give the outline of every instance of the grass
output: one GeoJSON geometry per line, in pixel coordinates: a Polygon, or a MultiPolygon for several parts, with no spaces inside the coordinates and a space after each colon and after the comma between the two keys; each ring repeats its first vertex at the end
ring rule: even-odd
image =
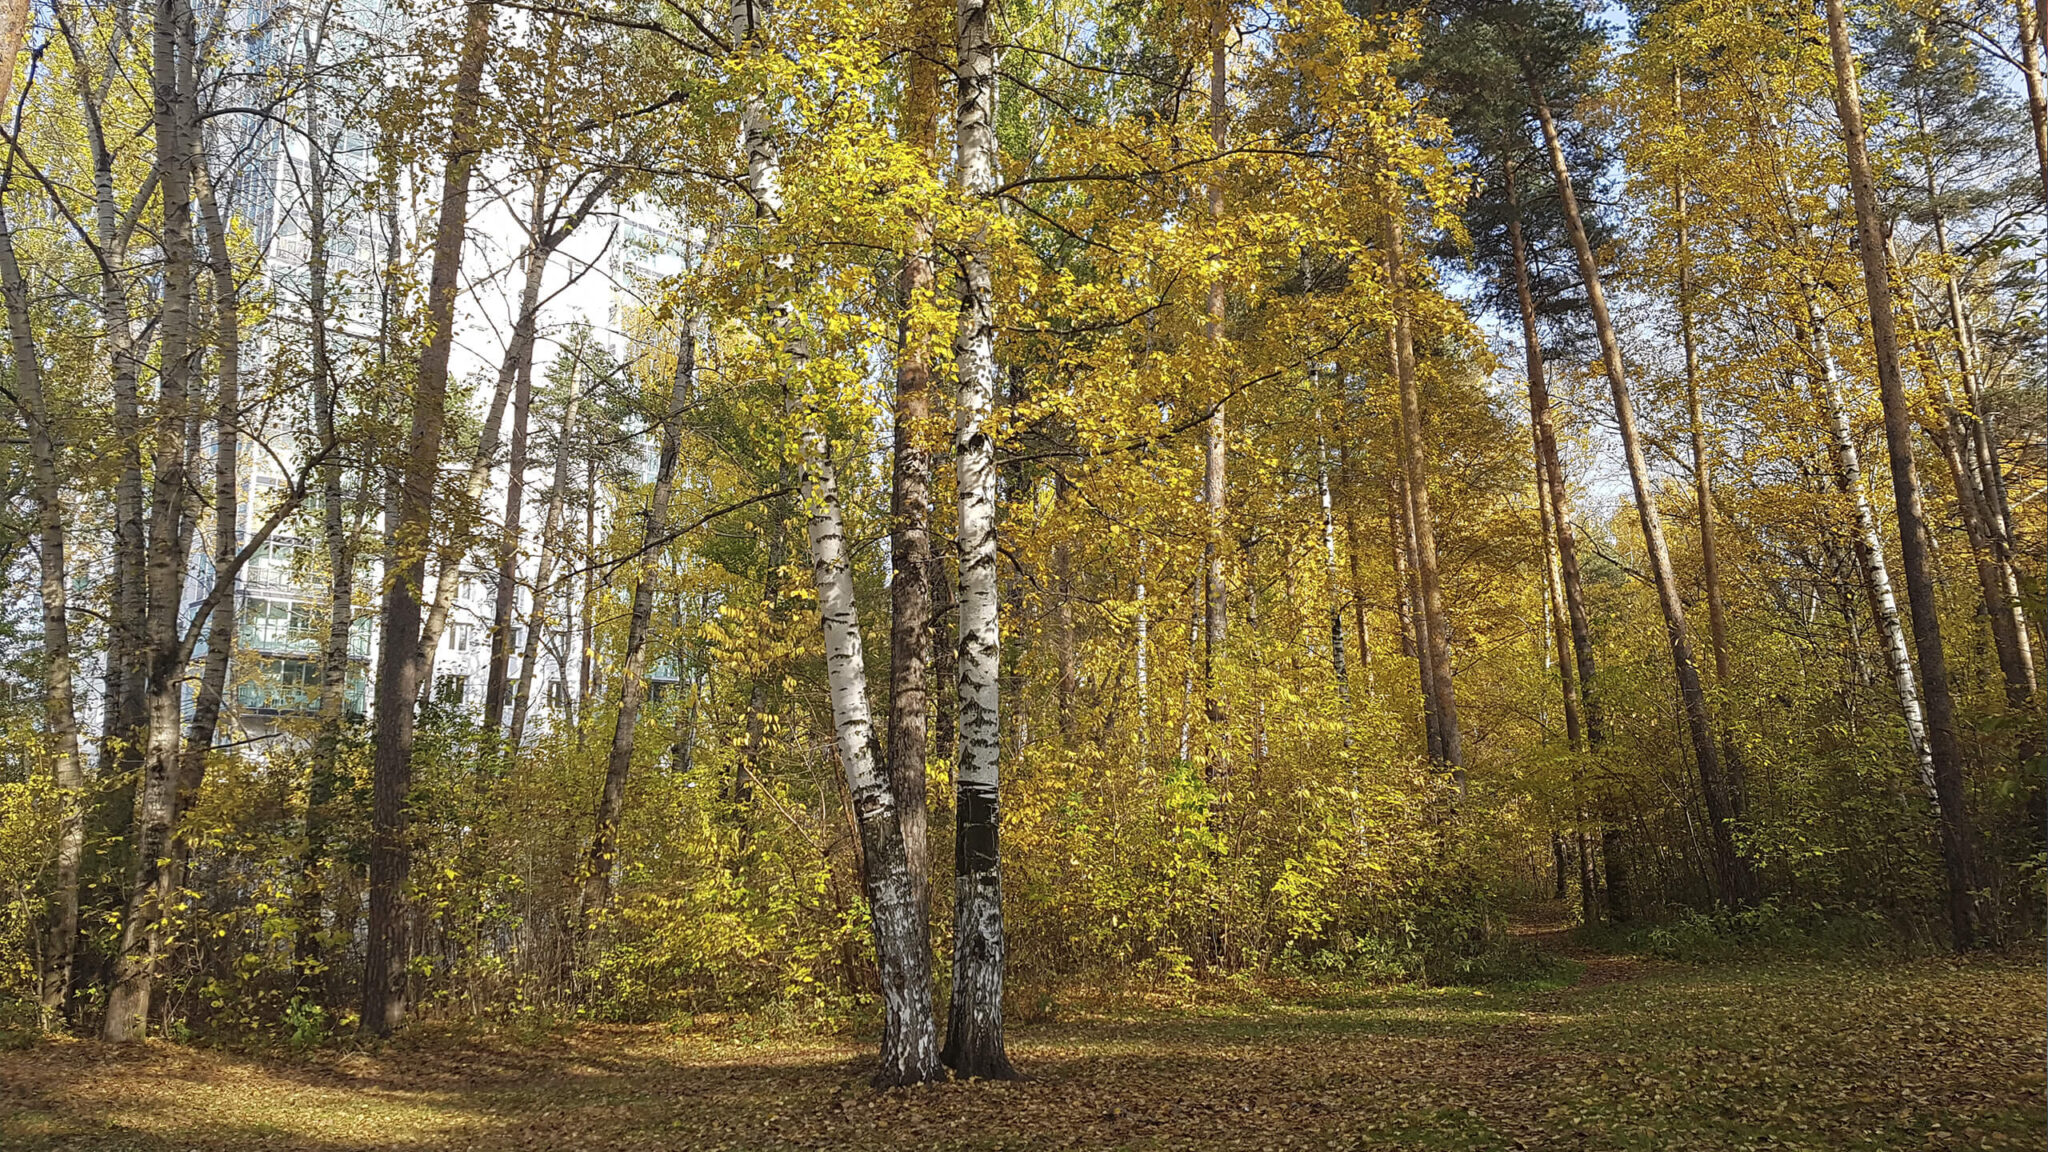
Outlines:
{"type": "Polygon", "coordinates": [[[1493,987],[1300,989],[1188,1009],[1112,1008],[1012,1030],[1011,1054],[1032,1079],[1014,1084],[951,1084],[879,1095],[865,1087],[869,1055],[858,1039],[600,1026],[528,1036],[416,1032],[375,1050],[260,1057],[157,1043],[125,1050],[66,1040],[0,1054],[0,1148],[108,1152],[391,1149],[1022,1149],[1026,1148],[1805,1149],[2039,1149],[2043,1132],[2043,974],[2036,955],[1872,963],[1808,958],[1736,959],[1689,965],[1579,951],[1579,979],[1493,987]]]}

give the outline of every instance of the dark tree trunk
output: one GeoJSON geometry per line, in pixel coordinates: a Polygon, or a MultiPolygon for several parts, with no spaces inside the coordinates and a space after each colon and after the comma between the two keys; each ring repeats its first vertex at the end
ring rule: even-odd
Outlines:
{"type": "Polygon", "coordinates": [[[1428,480],[1429,467],[1423,437],[1419,389],[1416,383],[1402,234],[1405,224],[1395,215],[1390,215],[1385,225],[1387,275],[1394,316],[1393,357],[1399,395],[1402,459],[1410,512],[1419,607],[1422,620],[1429,678],[1425,691],[1433,703],[1438,737],[1438,762],[1449,769],[1460,797],[1465,791],[1464,757],[1454,689],[1449,624],[1444,606],[1428,480]]]}
{"type": "Polygon", "coordinates": [[[1976,943],[1982,928],[1976,894],[1977,872],[1975,837],[1966,809],[1962,769],[1920,485],[1912,452],[1913,415],[1901,375],[1882,220],[1867,148],[1855,66],[1842,0],[1825,0],[1835,79],[1835,101],[1843,132],[1857,226],[1857,246],[1862,267],[1901,541],[1901,559],[1907,586],[1913,636],[1919,660],[1940,816],[1940,842],[1948,886],[1948,911],[1955,947],[1965,951],[1976,943]]]}
{"type": "Polygon", "coordinates": [[[1554,876],[1554,886],[1553,899],[1562,900],[1567,893],[1569,864],[1568,855],[1563,837],[1559,832],[1553,830],[1551,836],[1554,876]]]}
{"type": "Polygon", "coordinates": [[[369,929],[364,971],[361,1028],[372,1035],[388,1035],[406,1015],[407,923],[404,892],[411,864],[407,805],[412,782],[415,706],[421,674],[421,598],[445,421],[445,403],[461,258],[467,231],[471,176],[480,152],[475,139],[494,8],[490,0],[467,0],[463,42],[454,84],[453,139],[446,154],[428,290],[427,341],[421,353],[397,506],[380,635],[381,661],[378,669],[369,876],[369,929]]]}
{"type": "Polygon", "coordinates": [[[1557,441],[1555,419],[1547,385],[1547,376],[1538,333],[1513,168],[1509,167],[1508,186],[1511,209],[1508,225],[1515,266],[1517,296],[1522,329],[1532,418],[1555,542],[1561,588],[1571,639],[1570,648],[1588,747],[1598,747],[1604,740],[1604,727],[1594,688],[1596,666],[1566,482],[1557,441]]]}
{"type": "Polygon", "coordinates": [[[695,319],[686,316],[668,408],[661,416],[662,441],[657,474],[645,516],[622,668],[619,676],[620,700],[590,847],[585,863],[579,920],[583,935],[591,931],[593,919],[609,905],[626,785],[636,744],[637,724],[647,693],[648,639],[652,623],[654,589],[662,544],[666,534],[680,450],[682,416],[688,404],[695,377],[696,342],[695,319]]]}
{"type": "MultiPolygon", "coordinates": [[[[1743,905],[1754,899],[1754,882],[1745,860],[1736,852],[1733,827],[1740,815],[1736,793],[1725,776],[1704,689],[1694,657],[1685,613],[1636,423],[1634,406],[1596,262],[1582,221],[1554,118],[1532,74],[1529,79],[1531,101],[1537,113],[1598,336],[1650,566],[1663,614],[1681,701],[1712,826],[1717,888],[1724,902],[1743,905]]],[[[1611,828],[1603,835],[1619,842],[1620,832],[1611,828]]],[[[1610,893],[1610,913],[1615,899],[1610,893]]]]}
{"type": "MultiPolygon", "coordinates": [[[[930,394],[931,366],[930,334],[915,316],[931,302],[935,277],[930,249],[932,222],[922,214],[911,221],[911,236],[899,274],[900,341],[895,402],[892,500],[890,678],[887,765],[918,924],[919,948],[929,951],[930,856],[926,766],[931,650],[932,505],[931,488],[933,461],[925,442],[932,432],[930,394]]],[[[936,163],[940,84],[938,34],[927,26],[908,59],[902,131],[905,142],[929,165],[936,163]]]]}
{"type": "Polygon", "coordinates": [[[1602,832],[1602,858],[1605,870],[1607,914],[1610,922],[1616,924],[1628,923],[1633,917],[1632,897],[1627,864],[1624,832],[1611,821],[1602,832]]]}

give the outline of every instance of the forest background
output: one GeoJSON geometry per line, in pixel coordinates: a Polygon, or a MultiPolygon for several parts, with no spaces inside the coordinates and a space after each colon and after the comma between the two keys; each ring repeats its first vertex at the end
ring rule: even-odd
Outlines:
{"type": "Polygon", "coordinates": [[[1584,923],[1840,932],[1909,949],[1983,947],[2038,932],[2044,860],[2042,712],[2044,25],[2033,1],[1813,6],[1698,0],[1593,11],[1565,3],[896,3],[193,6],[55,2],[24,11],[0,206],[9,373],[0,717],[0,1004],[17,1027],[314,1042],[417,1018],[659,1020],[716,1012],[883,1022],[883,1080],[1008,1073],[1001,1022],[1072,987],[1296,975],[1452,981],[1514,972],[1502,910],[1531,894],[1569,894],[1584,923]],[[570,235],[630,221],[671,264],[635,280],[612,343],[549,315],[548,260],[570,235]],[[521,218],[523,293],[494,370],[453,374],[470,227],[487,193],[521,218]],[[439,694],[432,665],[464,579],[492,605],[482,708],[439,694]],[[236,581],[282,548],[322,599],[300,617],[252,620],[236,581]],[[294,229],[261,225],[252,188],[290,187],[294,229]],[[289,669],[250,653],[252,627],[306,643],[289,669]],[[281,736],[240,740],[258,701],[281,736]],[[258,180],[249,148],[289,138],[258,180]]]}

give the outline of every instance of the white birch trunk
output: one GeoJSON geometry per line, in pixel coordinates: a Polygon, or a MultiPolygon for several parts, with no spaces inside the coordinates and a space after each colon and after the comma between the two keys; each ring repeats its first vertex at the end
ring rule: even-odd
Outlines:
{"type": "MultiPolygon", "coordinates": [[[[962,1077],[1013,1078],[1005,1050],[1002,1025],[1004,943],[999,860],[998,764],[1000,755],[998,594],[996,564],[996,468],[990,428],[997,383],[991,271],[985,225],[964,244],[959,325],[955,349],[957,373],[954,444],[958,509],[958,707],[956,888],[953,992],[944,1060],[962,1077]]],[[[982,204],[996,188],[995,65],[988,0],[959,0],[956,166],[965,196],[982,204]]]]}
{"type": "MultiPolygon", "coordinates": [[[[1332,665],[1342,703],[1349,706],[1350,693],[1343,611],[1343,585],[1340,581],[1334,512],[1326,446],[1319,436],[1317,443],[1317,481],[1321,515],[1326,581],[1329,604],[1329,632],[1332,665]]],[[[1348,707],[1346,708],[1345,743],[1349,744],[1348,707]]]]}
{"type": "Polygon", "coordinates": [[[1909,749],[1914,759],[1917,777],[1939,816],[1939,801],[1935,788],[1934,765],[1906,638],[1873,507],[1862,481],[1859,455],[1845,408],[1832,342],[1823,321],[1809,299],[1806,306],[1820,364],[1817,385],[1828,417],[1834,452],[1838,488],[1852,500],[1856,521],[1856,552],[1869,587],[1870,600],[1906,728],[1909,749]]]}

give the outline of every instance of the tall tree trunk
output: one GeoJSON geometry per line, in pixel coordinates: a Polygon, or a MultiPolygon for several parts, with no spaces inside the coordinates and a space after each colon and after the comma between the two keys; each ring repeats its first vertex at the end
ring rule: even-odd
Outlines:
{"type": "MultiPolygon", "coordinates": [[[[953,983],[948,1034],[942,1059],[961,1077],[1014,1078],[1004,1043],[1002,1008],[1005,958],[999,847],[998,763],[1000,755],[998,586],[996,564],[996,463],[990,427],[997,383],[992,278],[985,223],[979,223],[963,245],[959,325],[955,348],[957,375],[953,438],[958,506],[958,752],[956,758],[956,875],[953,983]]],[[[956,116],[956,165],[962,189],[984,210],[996,186],[995,59],[989,0],[958,0],[958,100],[956,116]]]]}
{"type": "Polygon", "coordinates": [[[545,170],[534,182],[530,230],[535,242],[527,254],[528,265],[509,355],[513,362],[512,423],[507,464],[507,488],[499,543],[490,635],[490,654],[483,711],[486,739],[495,745],[503,723],[509,685],[510,660],[512,654],[521,512],[523,504],[533,368],[542,277],[551,248],[544,247],[546,184],[545,170]]]}
{"type": "MultiPolygon", "coordinates": [[[[1057,707],[1059,730],[1065,746],[1071,747],[1075,729],[1077,700],[1079,685],[1079,657],[1073,608],[1074,596],[1074,579],[1071,546],[1063,539],[1052,550],[1055,646],[1058,666],[1057,707]]],[[[1072,485],[1063,474],[1055,473],[1055,507],[1065,507],[1072,499],[1072,485]]]]}
{"type": "Polygon", "coordinates": [[[1951,266],[1945,219],[1940,203],[1934,166],[1930,158],[1923,171],[1937,250],[1944,262],[1944,289],[1958,368],[1969,403],[1968,415],[1956,412],[1952,397],[1947,397],[1952,434],[1963,434],[1958,447],[1969,451],[1957,476],[1958,503],[1965,523],[1974,527],[1971,550],[1979,555],[1980,585],[2009,705],[2024,709],[2037,688],[2033,655],[2016,572],[2012,562],[2009,520],[1990,409],[1984,400],[1972,328],[1958,278],[1951,266]]]}
{"type": "MultiPolygon", "coordinates": [[[[512,336],[502,357],[474,453],[467,468],[462,515],[476,507],[488,482],[503,434],[504,414],[533,352],[541,284],[547,259],[537,239],[528,251],[519,309],[512,336]]],[[[435,594],[428,609],[419,642],[422,664],[417,686],[421,704],[431,699],[437,653],[457,594],[464,581],[462,567],[472,548],[472,525],[467,522],[455,525],[437,552],[435,594]]],[[[540,212],[538,197],[535,212],[540,212]]]]}
{"type": "Polygon", "coordinates": [[[1828,417],[1836,487],[1852,504],[1857,529],[1851,539],[1889,665],[1918,779],[1939,812],[1934,766],[1912,665],[1875,515],[1863,483],[1860,458],[1843,399],[1837,366],[1824,321],[1810,299],[1805,300],[1806,326],[1812,336],[1819,371],[1810,376],[1828,417]]]}
{"type": "MultiPolygon", "coordinates": [[[[207,264],[212,278],[217,365],[216,384],[214,510],[214,579],[231,569],[239,549],[240,329],[240,299],[225,224],[202,160],[195,166],[199,209],[208,240],[207,264]]],[[[178,818],[196,800],[221,713],[235,634],[234,596],[228,596],[211,615],[207,635],[207,650],[184,749],[178,793],[178,818]]],[[[184,845],[176,844],[177,884],[182,885],[184,845]]]]}
{"type": "MultiPolygon", "coordinates": [[[[935,687],[932,708],[932,748],[950,763],[954,760],[958,739],[958,669],[956,581],[953,569],[948,567],[945,549],[934,547],[931,567],[931,613],[928,631],[930,647],[933,656],[931,682],[935,687]]],[[[950,768],[957,771],[957,761],[950,768]]]]}
{"type": "Polygon", "coordinates": [[[1685,388],[1696,506],[1700,537],[1702,572],[1717,685],[1728,687],[1731,677],[1710,472],[1699,386],[1699,361],[1694,323],[1694,289],[1692,285],[1687,217],[1687,197],[1682,180],[1674,182],[1673,196],[1676,213],[1678,310],[1685,365],[1685,388]]]}
{"type": "MultiPolygon", "coordinates": [[[[96,796],[87,813],[86,844],[81,881],[81,902],[94,916],[116,916],[125,899],[132,858],[136,789],[143,752],[144,700],[143,623],[146,612],[142,430],[138,385],[141,363],[128,292],[132,272],[127,248],[157,187],[155,171],[146,172],[130,200],[131,211],[123,212],[116,198],[115,157],[106,136],[101,114],[118,70],[111,59],[96,78],[84,63],[93,57],[59,7],[52,11],[69,49],[84,138],[92,159],[94,238],[100,252],[98,308],[111,395],[115,461],[112,584],[108,607],[102,686],[103,706],[93,773],[96,796]]],[[[90,965],[98,982],[110,979],[113,956],[90,950],[73,961],[90,965]]]]}
{"type": "MultiPolygon", "coordinates": [[[[1227,639],[1227,590],[1225,566],[1227,507],[1228,426],[1224,390],[1225,354],[1222,337],[1227,305],[1227,284],[1220,274],[1209,284],[1204,333],[1215,361],[1217,395],[1204,426],[1203,502],[1207,525],[1204,553],[1204,602],[1203,677],[1205,711],[1211,724],[1219,727],[1227,723],[1228,713],[1215,682],[1216,663],[1223,655],[1227,639]]],[[[1212,19],[1209,70],[1208,112],[1213,149],[1220,157],[1228,148],[1228,51],[1226,39],[1232,32],[1227,23],[1228,5],[1219,0],[1217,12],[1212,19]]],[[[1224,215],[1224,194],[1220,177],[1207,181],[1206,196],[1211,224],[1220,228],[1224,215]]],[[[1207,771],[1213,784],[1226,774],[1227,733],[1218,730],[1207,771]]]]}
{"type": "Polygon", "coordinates": [[[514,763],[520,755],[531,704],[532,685],[539,658],[540,640],[549,623],[547,603],[552,590],[554,571],[561,550],[560,539],[566,494],[570,482],[571,454],[569,446],[576,432],[578,411],[582,394],[572,376],[568,398],[557,436],[552,484],[542,529],[541,550],[531,594],[524,646],[520,656],[520,669],[514,693],[507,748],[514,763]]]}
{"type": "Polygon", "coordinates": [[[42,1025],[47,1029],[56,1028],[69,993],[79,929],[80,877],[85,837],[84,814],[85,788],[73,695],[73,659],[68,622],[67,536],[63,507],[59,442],[42,382],[42,356],[30,320],[29,292],[17,262],[11,225],[0,206],[0,289],[4,294],[16,392],[28,433],[32,488],[36,504],[44,675],[44,715],[59,811],[54,898],[42,959],[41,984],[42,1025]]]}
{"type": "Polygon", "coordinates": [[[1432,765],[1445,763],[1442,720],[1435,691],[1435,647],[1432,641],[1428,615],[1423,609],[1416,559],[1418,543],[1415,531],[1416,516],[1411,487],[1405,476],[1397,472],[1394,482],[1400,532],[1396,540],[1396,569],[1404,589],[1407,619],[1412,635],[1412,653],[1417,662],[1417,682],[1422,704],[1426,757],[1432,765]]]}
{"type": "Polygon", "coordinates": [[[1604,727],[1594,688],[1596,667],[1566,481],[1557,440],[1555,419],[1547,385],[1547,375],[1538,331],[1514,169],[1508,167],[1507,189],[1511,208],[1508,221],[1524,347],[1532,419],[1540,461],[1540,479],[1546,485],[1563,598],[1571,636],[1571,654],[1588,748],[1597,747],[1604,741],[1604,727]]]}
{"type": "MultiPolygon", "coordinates": [[[[94,237],[99,250],[99,309],[109,376],[118,467],[114,498],[113,587],[108,622],[104,676],[104,705],[95,775],[105,782],[140,768],[144,681],[142,637],[147,598],[144,583],[144,502],[138,379],[141,365],[124,278],[130,237],[156,187],[157,175],[151,170],[134,194],[135,211],[123,214],[116,199],[115,154],[107,141],[100,110],[110,90],[113,68],[95,84],[83,64],[89,53],[58,9],[59,25],[76,66],[73,70],[85,139],[92,159],[94,237]]],[[[117,843],[127,835],[134,817],[132,788],[109,789],[97,822],[107,839],[117,843]]],[[[107,853],[110,876],[123,872],[117,851],[107,853]]]]}
{"type": "Polygon", "coordinates": [[[453,136],[446,154],[428,287],[427,340],[420,357],[399,492],[382,616],[378,673],[369,874],[369,927],[364,972],[361,1029],[384,1036],[401,1023],[406,1013],[407,936],[404,892],[411,861],[408,827],[417,689],[422,676],[421,599],[445,422],[445,403],[461,261],[467,230],[471,176],[481,150],[475,140],[484,70],[489,54],[493,4],[488,0],[468,0],[453,96],[453,136]]]}
{"type": "Polygon", "coordinates": [[[595,620],[598,607],[597,568],[595,561],[595,519],[599,500],[596,457],[592,455],[584,459],[583,525],[581,552],[583,575],[580,600],[577,611],[578,643],[578,690],[572,711],[576,747],[580,753],[584,742],[583,720],[596,689],[595,648],[595,620]]]}
{"type": "Polygon", "coordinates": [[[1150,667],[1149,644],[1150,619],[1147,598],[1147,550],[1145,538],[1141,533],[1138,538],[1135,560],[1136,570],[1133,588],[1135,621],[1135,632],[1133,649],[1138,718],[1137,729],[1138,759],[1141,766],[1150,764],[1149,724],[1150,720],[1150,667]]]}
{"type": "Polygon", "coordinates": [[[529,341],[518,367],[512,403],[512,428],[509,440],[505,505],[498,550],[490,634],[490,652],[483,711],[487,743],[496,748],[504,724],[506,707],[511,695],[511,663],[514,647],[519,553],[522,531],[532,392],[533,348],[529,341]]]}
{"type": "MultiPolygon", "coordinates": [[[[894,795],[917,924],[918,951],[929,955],[930,850],[926,768],[927,726],[930,692],[932,575],[931,506],[932,456],[925,443],[930,433],[931,335],[918,315],[932,304],[935,277],[931,249],[932,221],[921,211],[910,222],[910,235],[897,281],[901,319],[895,400],[892,493],[890,684],[887,772],[894,795]]],[[[941,42],[928,12],[920,12],[906,73],[902,136],[928,168],[936,165],[941,76],[937,65],[941,42]]]]}
{"type": "Polygon", "coordinates": [[[1553,860],[1554,882],[1553,900],[1562,900],[1567,892],[1567,880],[1568,856],[1563,838],[1558,831],[1554,830],[1551,833],[1551,844],[1553,860]]]}
{"type": "Polygon", "coordinates": [[[1965,806],[1964,784],[1920,486],[1912,453],[1912,412],[1901,374],[1882,224],[1867,147],[1855,66],[1842,0],[1826,0],[1826,12],[1835,77],[1835,103],[1842,127],[1857,225],[1857,245],[1864,278],[1887,446],[1895,496],[1913,634],[1920,665],[1940,819],[1941,845],[1948,887],[1948,910],[1955,947],[1962,951],[1974,946],[1980,931],[1974,834],[1965,806]]]}
{"type": "Polygon", "coordinates": [[[1568,745],[1575,752],[1585,749],[1579,697],[1571,654],[1571,644],[1554,532],[1554,515],[1545,460],[1539,448],[1535,458],[1540,541],[1543,558],[1543,574],[1550,639],[1556,650],[1562,702],[1568,745]]]}
{"type": "Polygon", "coordinates": [[[2048,50],[2048,5],[2039,5],[2037,0],[2016,0],[2022,76],[2025,89],[2039,176],[2042,185],[2044,206],[2048,206],[2048,85],[2044,85],[2042,57],[2048,50]]]}
{"type": "Polygon", "coordinates": [[[1605,875],[1607,911],[1610,922],[1618,925],[1633,920],[1632,887],[1629,880],[1624,834],[1616,821],[1608,820],[1601,832],[1601,854],[1605,875]]]}
{"type": "Polygon", "coordinates": [[[1364,674],[1368,694],[1374,690],[1374,679],[1365,587],[1362,571],[1362,542],[1358,528],[1356,512],[1357,491],[1349,449],[1348,431],[1338,440],[1338,482],[1342,487],[1343,519],[1349,575],[1349,592],[1356,637],[1357,662],[1364,674]]]}
{"type": "Polygon", "coordinates": [[[161,939],[160,922],[169,902],[170,858],[180,771],[184,650],[179,643],[179,616],[189,543],[185,530],[186,440],[193,341],[195,278],[191,181],[195,116],[191,105],[196,53],[193,15],[185,0],[157,0],[152,37],[152,126],[156,149],[154,167],[162,203],[163,284],[159,320],[159,377],[152,449],[153,479],[146,546],[144,635],[146,740],[138,792],[136,854],[101,1034],[109,1042],[137,1041],[144,1036],[161,939]]]}
{"type": "Polygon", "coordinates": [[[1420,609],[1427,636],[1430,682],[1425,689],[1435,705],[1441,764],[1450,770],[1460,797],[1466,790],[1461,734],[1454,692],[1449,630],[1443,599],[1428,482],[1428,465],[1422,430],[1419,391],[1416,380],[1402,233],[1405,225],[1391,208],[1384,226],[1386,267],[1394,317],[1392,349],[1399,396],[1403,472],[1412,516],[1410,529],[1415,541],[1414,557],[1420,609]]]}
{"type": "MultiPolygon", "coordinates": [[[[128,240],[143,214],[138,208],[125,222],[114,196],[114,152],[108,145],[100,110],[112,86],[113,66],[96,83],[85,66],[89,53],[60,8],[54,12],[74,64],[71,75],[78,92],[79,119],[92,160],[94,239],[99,248],[99,312],[108,364],[116,451],[120,464],[114,487],[114,581],[107,630],[102,714],[96,775],[103,780],[125,774],[141,762],[138,739],[142,726],[142,677],[140,659],[144,594],[142,588],[142,481],[141,424],[137,401],[138,358],[122,271],[127,265],[128,240]]],[[[106,792],[99,823],[117,842],[134,819],[133,790],[118,787],[106,792]]],[[[134,204],[144,204],[156,191],[156,174],[151,171],[135,194],[134,204]]]]}
{"type": "MultiPolygon", "coordinates": [[[[324,874],[341,742],[348,720],[346,710],[354,611],[355,542],[345,517],[342,465],[331,458],[320,467],[322,530],[329,570],[328,627],[322,656],[317,725],[313,741],[296,913],[298,921],[294,961],[302,994],[314,995],[324,986],[321,932],[324,874]]],[[[327,144],[318,85],[312,85],[306,95],[308,154],[308,317],[313,416],[321,443],[336,444],[338,431],[336,383],[329,331],[325,148],[327,144]]],[[[326,41],[324,21],[308,46],[308,71],[318,75],[320,52],[326,41]]]]}
{"type": "Polygon", "coordinates": [[[623,812],[625,789],[636,744],[637,722],[647,694],[648,637],[651,630],[654,592],[662,542],[666,532],[680,450],[681,423],[694,384],[697,341],[696,318],[685,316],[671,395],[661,419],[662,439],[657,473],[646,511],[621,673],[619,705],[589,852],[585,861],[579,920],[583,935],[591,932],[593,919],[609,905],[612,893],[611,878],[618,847],[618,828],[623,812]]]}
{"type": "Polygon", "coordinates": [[[1328,607],[1328,629],[1332,667],[1345,713],[1345,744],[1349,744],[1349,706],[1351,698],[1349,671],[1346,656],[1343,585],[1339,576],[1335,520],[1327,447],[1319,435],[1317,442],[1317,484],[1322,522],[1322,538],[1328,607]]]}
{"type": "MultiPolygon", "coordinates": [[[[1681,701],[1712,827],[1717,888],[1724,902],[1743,905],[1754,898],[1754,882],[1746,862],[1737,853],[1733,839],[1740,792],[1724,774],[1705,694],[1694,658],[1686,617],[1637,427],[1632,398],[1601,283],[1599,271],[1582,220],[1555,121],[1532,73],[1528,82],[1593,317],[1632,484],[1647,555],[1663,613],[1681,701]]],[[[1626,903],[1615,895],[1614,849],[1620,830],[1610,828],[1603,836],[1603,852],[1609,856],[1610,916],[1626,903]]]]}

